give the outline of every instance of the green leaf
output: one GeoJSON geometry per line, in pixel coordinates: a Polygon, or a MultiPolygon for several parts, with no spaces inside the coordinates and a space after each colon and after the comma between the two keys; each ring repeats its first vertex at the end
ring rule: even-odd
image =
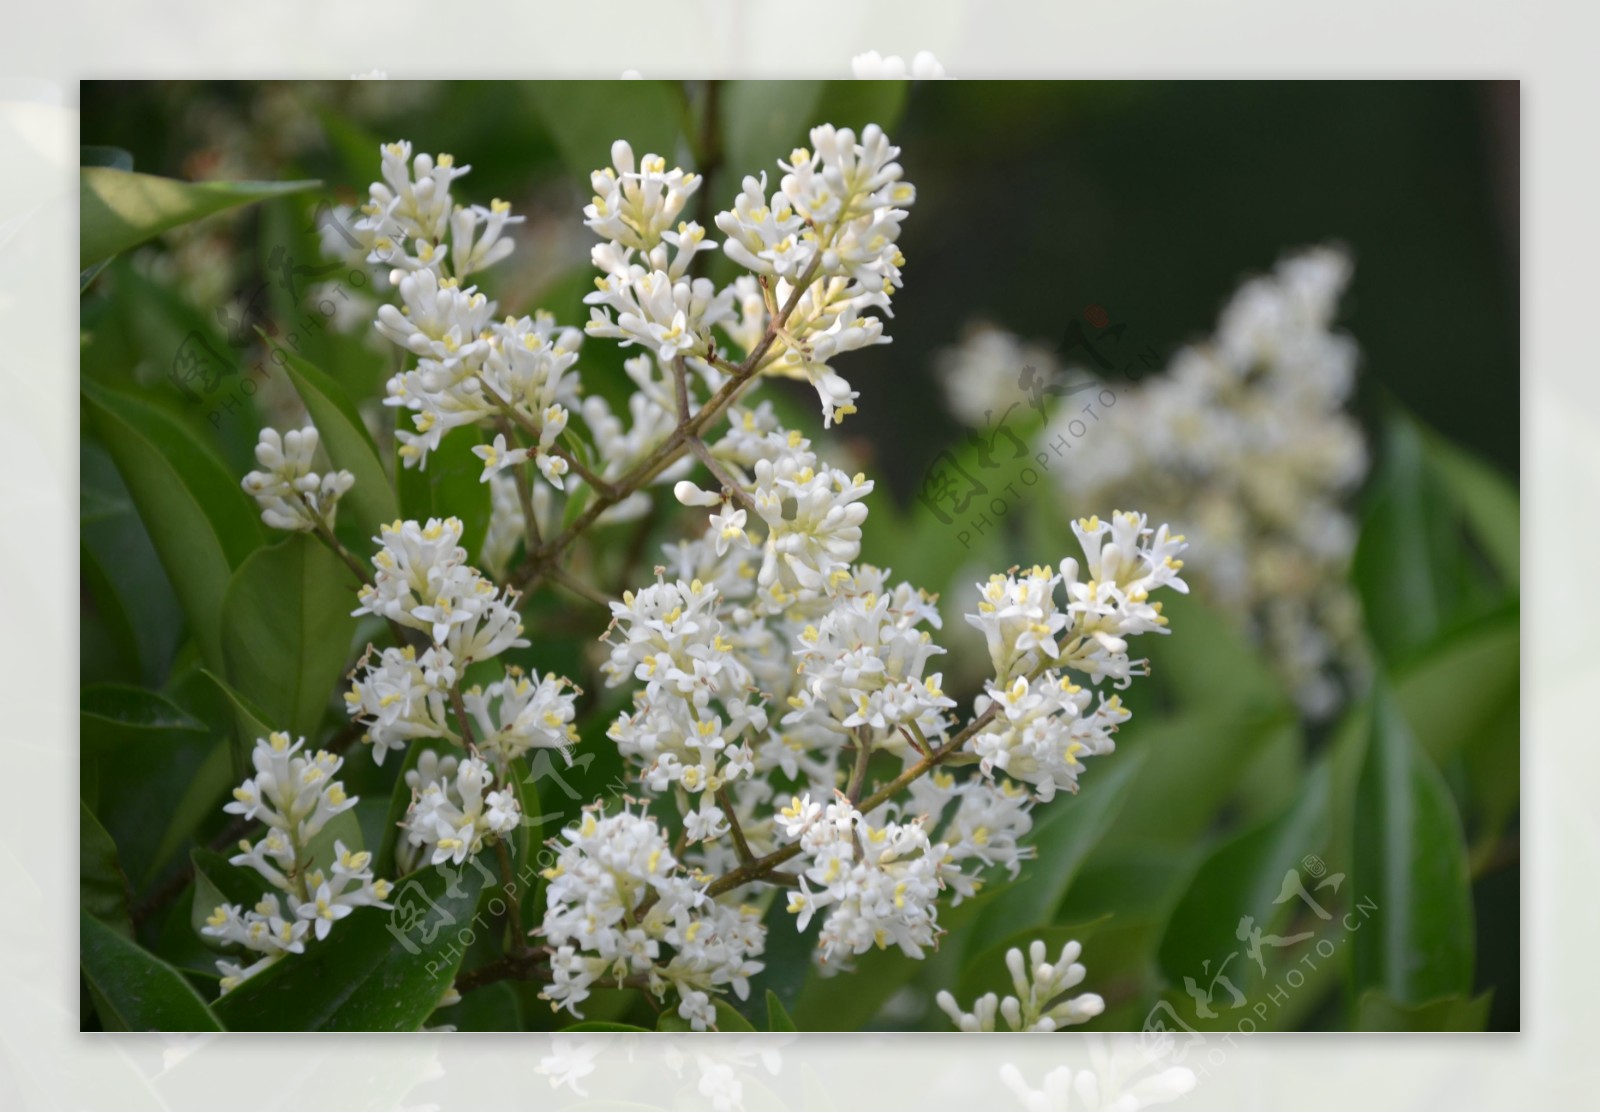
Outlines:
{"type": "Polygon", "coordinates": [[[96,919],[85,910],[80,910],[80,963],[85,978],[93,992],[101,1021],[106,1030],[183,1032],[220,1031],[223,1027],[198,994],[175,969],[96,919]]]}
{"type": "Polygon", "coordinates": [[[148,401],[83,380],[85,407],[125,482],[188,619],[207,663],[221,668],[221,613],[231,574],[262,541],[262,532],[252,505],[218,458],[201,446],[181,423],[148,401]]]}
{"type": "Polygon", "coordinates": [[[861,80],[840,80],[825,83],[821,96],[813,111],[815,123],[830,123],[838,127],[851,127],[859,134],[869,123],[876,123],[893,138],[911,89],[911,82],[904,80],[865,81],[861,80]]]}
{"type": "Polygon", "coordinates": [[[1392,696],[1380,682],[1375,688],[1368,745],[1354,800],[1353,893],[1359,911],[1365,902],[1376,905],[1366,926],[1353,934],[1353,979],[1356,990],[1376,988],[1401,1005],[1414,1005],[1470,991],[1473,966],[1473,915],[1464,836],[1449,789],[1433,764],[1418,748],[1392,696]]]}
{"type": "Polygon", "coordinates": [[[246,204],[314,188],[321,183],[313,181],[283,182],[221,182],[191,183],[99,166],[80,169],[80,268],[88,268],[176,226],[246,204]]]}
{"type": "Polygon", "coordinates": [[[676,82],[650,81],[563,81],[559,82],[530,82],[526,88],[535,108],[555,142],[567,166],[583,190],[587,191],[590,172],[611,165],[612,142],[622,138],[631,144],[637,162],[649,153],[658,153],[673,166],[682,134],[682,89],[676,82]]]}
{"type": "Polygon", "coordinates": [[[1062,797],[1036,810],[1037,824],[1027,841],[1037,848],[1037,858],[1025,863],[1020,879],[993,900],[967,936],[964,945],[967,954],[1027,928],[1052,922],[1082,864],[1102,837],[1124,803],[1141,767],[1144,755],[1117,753],[1101,759],[1086,773],[1080,794],[1062,797]]]}
{"type": "MultiPolygon", "coordinates": [[[[1325,852],[1330,835],[1330,766],[1322,762],[1309,775],[1297,800],[1281,815],[1253,827],[1218,846],[1199,867],[1169,917],[1158,951],[1158,961],[1168,981],[1177,985],[1187,976],[1202,984],[1219,972],[1231,953],[1240,951],[1237,926],[1248,915],[1264,933],[1270,933],[1307,907],[1297,900],[1281,900],[1288,875],[1298,871],[1304,858],[1325,852]]],[[[1247,963],[1234,962],[1225,973],[1241,984],[1257,972],[1247,963]]]]}
{"type": "Polygon", "coordinates": [[[383,465],[377,449],[354,403],[340,384],[326,373],[305,360],[279,347],[285,357],[284,366],[318,431],[320,440],[335,468],[347,470],[355,477],[355,484],[340,500],[341,510],[356,517],[366,537],[377,536],[380,526],[394,521],[399,513],[399,501],[383,465]]]}
{"type": "Polygon", "coordinates": [[[380,844],[373,863],[376,876],[390,878],[401,876],[396,861],[396,849],[402,834],[400,826],[410,808],[411,790],[406,780],[406,774],[415,768],[422,752],[434,748],[425,741],[419,741],[409,746],[404,753],[397,773],[380,844]]]}
{"type": "Polygon", "coordinates": [[[223,603],[223,648],[230,685],[268,715],[268,724],[297,736],[312,735],[326,713],[331,694],[349,667],[356,620],[351,614],[355,601],[353,577],[341,560],[310,535],[298,534],[256,552],[235,573],[223,603]]]}
{"type": "Polygon", "coordinates": [[[250,751],[257,739],[267,738],[277,727],[273,726],[263,711],[219,676],[209,670],[201,669],[201,674],[213,684],[226,698],[234,716],[236,736],[241,754],[250,751]]]}
{"type": "MultiPolygon", "coordinates": [[[[1513,603],[1507,610],[1453,632],[1397,673],[1393,680],[1395,698],[1423,751],[1442,766],[1449,758],[1470,746],[1507,706],[1514,706],[1520,698],[1520,608],[1513,603]]],[[[1515,735],[1511,736],[1510,748],[1517,749],[1515,735]]]]}
{"type": "Polygon", "coordinates": [[[777,172],[777,160],[786,159],[794,148],[807,143],[809,128],[821,122],[814,113],[823,91],[823,82],[803,81],[750,80],[721,82],[719,90],[723,162],[727,172],[718,186],[734,183],[733,193],[744,176],[767,172],[769,177],[777,172]]]}
{"type": "Polygon", "coordinates": [[[430,868],[397,885],[390,899],[395,909],[361,908],[339,922],[325,940],[310,942],[302,955],[287,957],[218,1000],[215,1011],[230,1029],[256,1031],[416,1031],[427,1021],[461,965],[464,933],[475,930],[474,919],[484,875],[471,862],[460,871],[430,868]]]}
{"type": "Polygon", "coordinates": [[[1514,593],[1520,584],[1520,547],[1521,541],[1519,493],[1514,483],[1487,464],[1433,433],[1424,431],[1423,439],[1429,465],[1453,498],[1470,527],[1474,537],[1514,593]]]}
{"type": "Polygon", "coordinates": [[[479,559],[492,508],[489,484],[481,481],[484,462],[471,452],[482,441],[476,427],[463,427],[451,431],[443,437],[439,447],[430,453],[425,468],[404,468],[401,461],[396,461],[397,488],[403,518],[425,522],[430,518],[459,518],[463,524],[462,544],[475,561],[479,559]]]}
{"type": "Polygon", "coordinates": [[[726,1032],[732,1031],[745,1032],[756,1032],[755,1027],[729,1001],[716,997],[713,1002],[716,1014],[716,1030],[726,1032]]]}
{"type": "Polygon", "coordinates": [[[561,1032],[604,1032],[611,1033],[647,1032],[651,1030],[632,1025],[608,1021],[597,1021],[585,1021],[560,1029],[561,1032]]]}
{"type": "Polygon", "coordinates": [[[1401,1005],[1375,990],[1362,995],[1357,1008],[1354,1028],[1359,1031],[1404,1032],[1477,1032],[1485,1030],[1493,995],[1492,990],[1474,998],[1463,995],[1456,995],[1414,1006],[1401,1005]]]}
{"type": "Polygon", "coordinates": [[[797,1028],[792,1018],[777,995],[769,989],[765,996],[768,1019],[768,1031],[775,1032],[796,1032],[797,1028]]]}
{"type": "Polygon", "coordinates": [[[96,814],[110,832],[127,875],[141,887],[150,883],[175,851],[209,818],[231,782],[232,771],[226,744],[212,735],[211,729],[159,694],[121,685],[93,685],[81,692],[80,724],[85,766],[95,768],[103,783],[117,786],[95,805],[96,814]],[[153,823],[149,802],[152,798],[169,802],[153,823]]]}
{"type": "Polygon", "coordinates": [[[336,858],[336,844],[341,843],[352,853],[364,850],[364,836],[356,810],[352,808],[330,819],[323,828],[310,842],[306,849],[311,868],[329,871],[336,858]]]}
{"type": "Polygon", "coordinates": [[[80,801],[80,908],[124,936],[132,939],[133,933],[128,907],[128,884],[120,866],[116,847],[107,831],[86,805],[80,801]]]}
{"type": "Polygon", "coordinates": [[[224,904],[238,905],[247,910],[253,908],[269,889],[266,881],[252,870],[234,865],[222,854],[204,847],[198,847],[191,851],[191,861],[194,871],[194,886],[191,900],[190,923],[192,930],[209,947],[219,946],[217,941],[201,935],[201,929],[218,906],[224,904]]]}

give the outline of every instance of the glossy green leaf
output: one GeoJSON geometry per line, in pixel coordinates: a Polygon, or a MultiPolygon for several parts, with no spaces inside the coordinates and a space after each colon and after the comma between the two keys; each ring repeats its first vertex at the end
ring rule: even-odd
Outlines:
{"type": "Polygon", "coordinates": [[[222,1025],[198,994],[174,968],[87,913],[80,910],[80,965],[94,996],[102,1024],[107,1030],[181,1032],[220,1031],[222,1025]]]}
{"type": "Polygon", "coordinates": [[[1357,990],[1377,988],[1399,1004],[1416,1005],[1471,990],[1475,933],[1463,830],[1452,797],[1440,774],[1416,743],[1391,694],[1381,684],[1375,689],[1367,748],[1354,801],[1352,890],[1356,900],[1376,904],[1369,925],[1353,934],[1353,984],[1357,990]]]}
{"type": "Polygon", "coordinates": [[[215,1011],[230,1029],[257,1031],[416,1031],[427,1021],[462,963],[465,933],[474,930],[474,917],[483,883],[482,873],[470,863],[457,872],[432,867],[397,885],[390,899],[395,909],[360,908],[338,923],[325,940],[311,942],[303,955],[289,956],[218,1000],[215,1011]]]}
{"type": "Polygon", "coordinates": [[[1375,990],[1362,995],[1357,1008],[1354,1027],[1357,1031],[1400,1032],[1477,1032],[1485,1030],[1493,997],[1493,991],[1474,997],[1457,995],[1414,1006],[1401,1005],[1375,990]]]}
{"type": "Polygon", "coordinates": [[[127,486],[208,663],[221,668],[221,619],[224,597],[234,570],[263,539],[253,505],[219,459],[195,441],[186,428],[162,409],[141,398],[83,380],[85,407],[127,486]]]}
{"type": "Polygon", "coordinates": [[[399,501],[383,465],[376,446],[359,413],[343,386],[329,375],[305,360],[279,346],[284,358],[284,366],[319,433],[320,442],[335,468],[347,470],[355,477],[355,484],[340,500],[340,513],[355,516],[366,537],[378,536],[379,527],[395,520],[399,513],[399,501]]]}
{"type": "Polygon", "coordinates": [[[714,997],[713,1002],[716,1013],[716,1030],[723,1032],[753,1032],[757,1029],[729,1000],[714,997]]]}
{"type": "Polygon", "coordinates": [[[349,668],[356,621],[351,612],[356,603],[354,577],[341,560],[310,535],[297,534],[253,554],[235,573],[223,603],[223,650],[230,685],[267,715],[268,725],[298,737],[313,734],[324,715],[336,686],[349,668]]]}
{"type": "MultiPolygon", "coordinates": [[[[1199,983],[1222,972],[1220,968],[1234,951],[1241,954],[1226,970],[1240,985],[1257,974],[1244,957],[1237,930],[1246,916],[1264,933],[1272,933],[1294,916],[1306,914],[1309,907],[1296,898],[1283,899],[1287,879],[1301,870],[1303,861],[1326,851],[1330,834],[1330,768],[1324,762],[1310,773],[1296,802],[1282,814],[1223,842],[1203,861],[1170,915],[1157,955],[1167,980],[1177,985],[1187,976],[1199,983]]],[[[1327,894],[1318,904],[1331,916],[1327,894]]],[[[1288,952],[1293,961],[1299,954],[1288,952]]]]}
{"type": "Polygon", "coordinates": [[[317,187],[318,182],[220,182],[190,183],[107,167],[85,167],[80,170],[80,267],[87,268],[172,228],[232,208],[317,187]]]}
{"type": "Polygon", "coordinates": [[[608,1021],[600,1021],[585,1021],[560,1029],[561,1032],[627,1033],[646,1032],[651,1030],[632,1025],[608,1021]]]}
{"type": "Polygon", "coordinates": [[[104,827],[84,803],[80,802],[79,888],[81,909],[124,936],[131,938],[133,933],[128,907],[128,882],[122,871],[115,845],[104,827]]]}

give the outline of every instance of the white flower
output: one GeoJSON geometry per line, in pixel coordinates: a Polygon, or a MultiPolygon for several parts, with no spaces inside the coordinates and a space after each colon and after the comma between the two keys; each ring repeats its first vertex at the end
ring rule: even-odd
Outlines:
{"type": "Polygon", "coordinates": [[[424,525],[413,520],[383,525],[373,564],[376,571],[373,583],[360,588],[358,614],[371,613],[428,633],[435,643],[448,651],[450,662],[459,669],[525,644],[515,592],[500,590],[466,564],[467,552],[459,544],[463,527],[459,519],[431,519],[424,525]]]}
{"type": "Polygon", "coordinates": [[[944,68],[933,54],[926,50],[917,52],[908,67],[904,59],[897,55],[882,56],[875,50],[856,55],[852,59],[852,71],[855,78],[861,80],[897,80],[909,77],[920,80],[940,79],[945,76],[944,68]]]}
{"type": "Polygon", "coordinates": [[[334,523],[339,498],[354,486],[354,476],[348,471],[334,471],[319,475],[311,469],[319,441],[317,432],[313,425],[281,435],[272,428],[261,429],[255,455],[263,470],[251,471],[243,478],[242,485],[261,507],[263,520],[269,527],[297,531],[308,531],[320,527],[331,529],[334,523]]]}
{"type": "Polygon", "coordinates": [[[578,735],[573,723],[577,692],[565,678],[550,674],[541,678],[537,672],[529,675],[515,666],[507,668],[505,678],[482,688],[476,686],[462,693],[464,708],[473,721],[476,744],[480,750],[501,762],[510,762],[532,749],[554,749],[567,756],[578,735]]]}
{"type": "Polygon", "coordinates": [[[1177,351],[1165,370],[1134,387],[1118,387],[1111,405],[1103,392],[1088,434],[1067,428],[1081,406],[1064,407],[1042,443],[1073,444],[1071,466],[1053,469],[1070,505],[1134,502],[1189,534],[1205,557],[1202,585],[1206,591],[1264,651],[1308,715],[1326,716],[1367,671],[1359,608],[1347,575],[1357,533],[1346,501],[1366,470],[1367,457],[1359,426],[1346,409],[1360,355],[1352,339],[1332,327],[1351,270],[1349,257],[1337,249],[1317,248],[1290,254],[1268,275],[1247,280],[1223,311],[1211,339],[1177,351]]]}
{"type": "Polygon", "coordinates": [[[592,172],[591,182],[595,195],[584,211],[585,223],[603,239],[615,241],[624,247],[648,252],[660,243],[664,232],[676,223],[688,200],[703,182],[699,176],[678,168],[667,171],[664,158],[648,153],[635,169],[634,151],[625,140],[617,140],[611,148],[613,166],[592,172]]]}
{"type": "Polygon", "coordinates": [[[1066,992],[1083,981],[1086,970],[1077,960],[1082,951],[1076,940],[1065,944],[1054,962],[1046,961],[1048,952],[1043,941],[1035,940],[1030,944],[1026,965],[1022,951],[1016,947],[1009,949],[1005,958],[1016,995],[1002,998],[991,992],[978,999],[971,1012],[963,1011],[949,991],[940,991],[935,1000],[961,1031],[995,1031],[997,1010],[1011,1031],[1055,1031],[1062,1027],[1085,1023],[1105,1010],[1103,1000],[1094,993],[1063,999],[1066,992]]]}
{"type": "Polygon", "coordinates": [[[403,856],[410,863],[425,861],[435,865],[448,862],[458,865],[482,850],[487,840],[514,832],[521,824],[522,812],[512,791],[492,788],[496,777],[487,762],[474,758],[439,757],[435,751],[425,749],[419,757],[416,766],[406,774],[406,781],[413,791],[413,802],[402,825],[406,833],[403,856]]]}
{"type": "Polygon", "coordinates": [[[936,902],[942,885],[939,867],[946,847],[931,844],[920,823],[871,822],[842,797],[820,810],[808,795],[796,798],[779,814],[788,837],[799,842],[804,863],[799,889],[791,893],[787,909],[797,915],[796,929],[804,931],[813,915],[825,911],[825,921],[819,935],[818,956],[822,961],[843,960],[871,949],[897,946],[909,957],[920,959],[939,936],[936,902]]]}
{"type": "Polygon", "coordinates": [[[346,711],[366,727],[365,741],[372,745],[374,760],[381,765],[389,750],[402,750],[415,738],[455,738],[448,724],[446,708],[450,689],[457,677],[448,651],[437,646],[427,650],[419,661],[414,647],[386,648],[373,661],[374,650],[370,647],[352,674],[352,687],[345,695],[346,711]]]}
{"type": "Polygon", "coordinates": [[[343,760],[322,750],[308,756],[301,752],[305,740],[293,741],[285,733],[275,733],[257,741],[251,757],[257,773],[236,789],[225,811],[265,823],[268,831],[257,841],[244,840],[230,864],[251,867],[279,892],[266,894],[248,913],[236,905],[218,905],[201,930],[204,935],[263,955],[248,968],[219,959],[224,994],[286,955],[302,953],[308,933],[324,940],[335,922],[362,906],[386,907],[391,884],[374,877],[368,852],[353,852],[336,839],[330,868],[324,869],[313,862],[310,845],[331,818],[353,808],[356,802],[334,778],[343,760]],[[280,894],[294,912],[284,915],[280,894]]]}
{"type": "Polygon", "coordinates": [[[632,981],[662,1000],[673,991],[679,998],[678,1014],[699,1031],[715,1025],[710,993],[730,989],[742,999],[749,994],[748,979],[760,971],[764,934],[756,909],[710,900],[682,869],[655,820],[625,810],[605,817],[590,809],[579,823],[562,832],[555,865],[545,871],[547,907],[540,930],[551,953],[552,982],[543,995],[576,1017],[592,986],[632,981]]]}

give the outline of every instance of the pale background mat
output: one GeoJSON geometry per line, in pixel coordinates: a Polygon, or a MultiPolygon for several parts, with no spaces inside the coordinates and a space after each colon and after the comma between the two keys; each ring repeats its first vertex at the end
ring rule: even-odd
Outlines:
{"type": "Polygon", "coordinates": [[[1596,374],[1596,105],[1600,103],[1596,4],[1449,2],[1061,2],[776,3],[724,0],[498,5],[321,2],[273,5],[59,3],[12,8],[0,58],[0,377],[0,500],[2,504],[0,674],[6,679],[0,862],[0,1107],[197,1108],[573,1107],[585,1102],[569,1077],[601,1108],[625,1101],[656,1108],[1072,1108],[1173,1098],[1173,1066],[1106,1037],[834,1036],[569,1039],[510,1037],[115,1038],[77,1034],[76,915],[76,211],[77,79],[85,77],[342,77],[379,68],[392,77],[612,77],[631,69],[650,77],[849,77],[855,53],[936,54],[950,77],[1498,77],[1524,80],[1524,367],[1521,396],[1483,397],[1523,445],[1528,628],[1524,738],[1524,1033],[1519,1036],[1326,1036],[1218,1039],[1188,1054],[1195,1085],[1170,1108],[1452,1108],[1593,1107],[1600,1097],[1590,1009],[1600,1002],[1593,941],[1600,904],[1600,757],[1594,727],[1596,552],[1600,547],[1600,374],[1596,374]]]}

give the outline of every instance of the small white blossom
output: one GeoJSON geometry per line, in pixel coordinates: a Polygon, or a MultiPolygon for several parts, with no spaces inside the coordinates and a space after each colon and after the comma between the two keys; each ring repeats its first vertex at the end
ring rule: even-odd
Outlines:
{"type": "Polygon", "coordinates": [[[242,486],[260,505],[263,520],[269,527],[294,531],[333,527],[339,498],[353,487],[355,481],[352,473],[342,470],[319,474],[311,469],[320,438],[313,425],[281,435],[272,428],[261,429],[255,455],[262,470],[251,471],[243,479],[242,486]]]}
{"type": "Polygon", "coordinates": [[[1048,952],[1044,942],[1036,940],[1030,944],[1026,962],[1020,948],[1010,948],[1005,958],[1016,995],[1001,997],[991,992],[977,999],[971,1012],[963,1011],[949,991],[940,991],[935,1000],[961,1031],[996,1031],[996,1012],[1012,1031],[1054,1031],[1063,1027],[1085,1023],[1104,1011],[1104,1001],[1096,994],[1084,994],[1068,998],[1064,994],[1084,980],[1086,970],[1077,960],[1081,953],[1081,945],[1075,941],[1066,943],[1054,962],[1047,961],[1048,952]]]}
{"type": "Polygon", "coordinates": [[[402,826],[405,830],[404,857],[408,863],[460,864],[483,849],[489,839],[510,834],[520,826],[523,814],[512,790],[494,787],[495,777],[490,765],[476,758],[439,757],[435,751],[425,749],[419,757],[416,766],[406,774],[406,781],[413,791],[413,801],[402,826]]]}

